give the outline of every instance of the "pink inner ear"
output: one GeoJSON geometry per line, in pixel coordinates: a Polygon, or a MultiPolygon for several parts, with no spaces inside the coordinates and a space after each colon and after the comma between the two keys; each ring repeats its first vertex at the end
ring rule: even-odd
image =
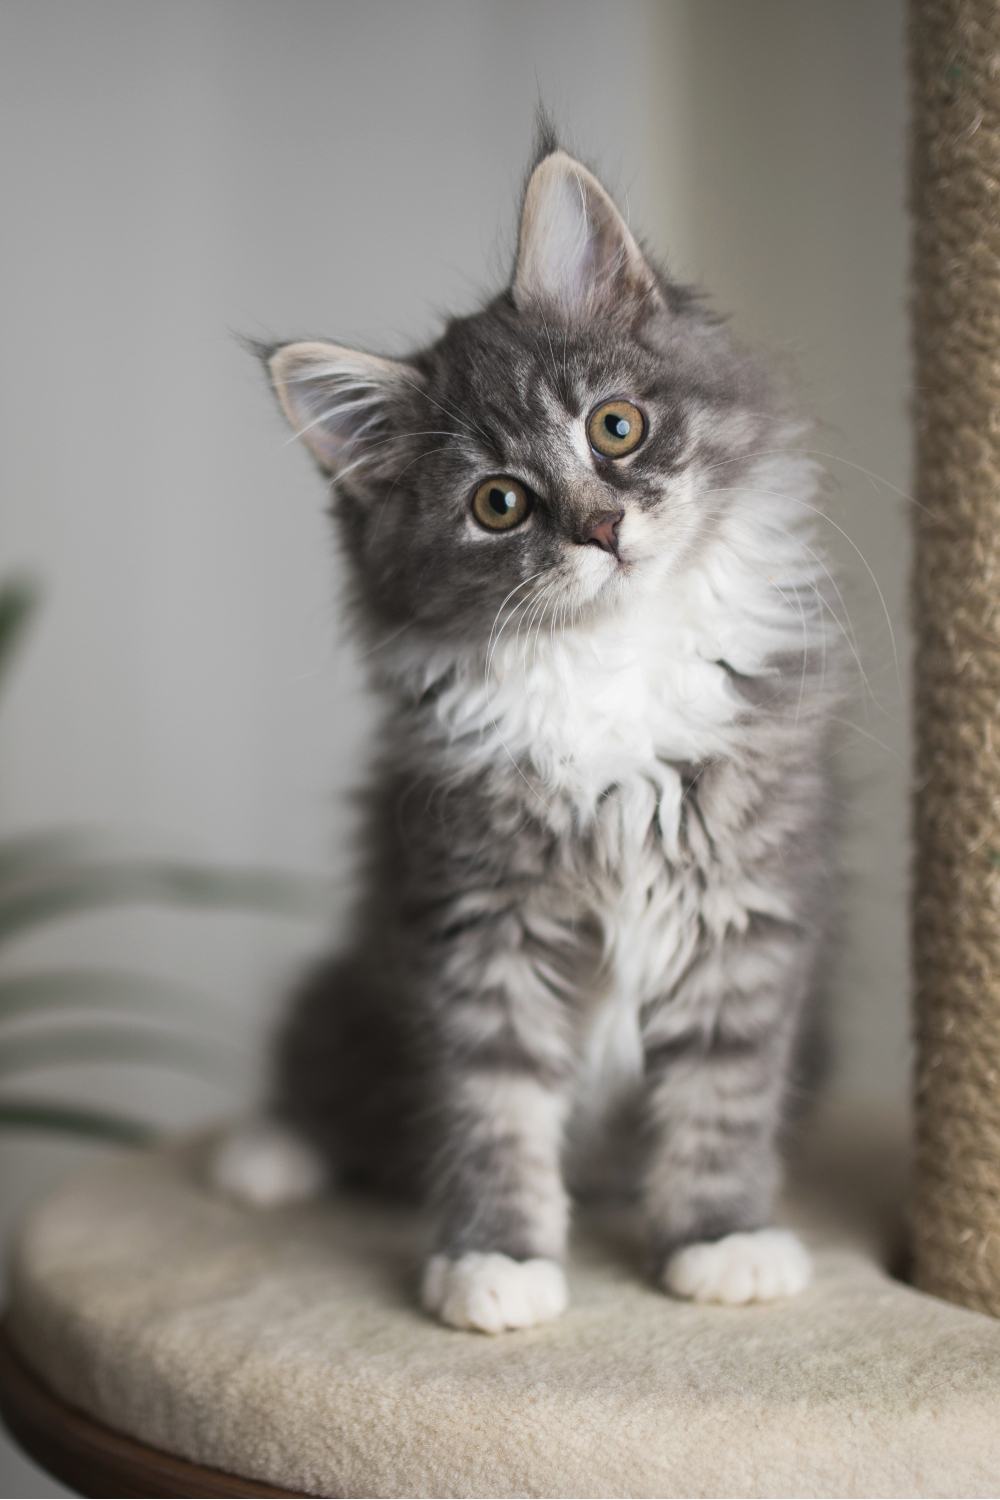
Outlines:
{"type": "Polygon", "coordinates": [[[517,302],[545,301],[572,311],[629,290],[649,291],[655,280],[622,216],[593,174],[560,151],[542,161],[532,176],[525,198],[514,287],[517,302]]]}
{"type": "Polygon", "coordinates": [[[401,383],[416,383],[417,375],[398,362],[328,344],[308,343],[281,348],[271,360],[271,373],[279,400],[295,435],[305,443],[319,463],[333,475],[342,477],[365,462],[366,453],[384,426],[385,402],[391,391],[401,383]]]}

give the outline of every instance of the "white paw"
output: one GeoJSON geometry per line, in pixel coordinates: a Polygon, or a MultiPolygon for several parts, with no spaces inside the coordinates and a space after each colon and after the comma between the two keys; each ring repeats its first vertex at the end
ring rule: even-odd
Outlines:
{"type": "Polygon", "coordinates": [[[244,1124],[224,1137],[216,1147],[209,1166],[211,1179],[217,1188],[237,1201],[258,1208],[273,1208],[300,1202],[316,1197],[327,1184],[327,1172],[319,1154],[286,1126],[266,1119],[244,1124]]]}
{"type": "Polygon", "coordinates": [[[451,1327],[490,1333],[527,1328],[556,1318],[567,1306],[567,1289],[563,1269],[554,1261],[540,1258],[518,1261],[500,1253],[470,1253],[453,1260],[441,1255],[432,1257],[426,1266],[422,1291],[423,1305],[451,1327]]]}
{"type": "Polygon", "coordinates": [[[731,1234],[717,1241],[690,1244],[675,1252],[668,1260],[663,1273],[663,1287],[673,1295],[699,1302],[734,1304],[773,1300],[795,1295],[808,1285],[812,1272],[811,1258],[800,1240],[788,1230],[767,1229],[754,1232],[731,1234]]]}

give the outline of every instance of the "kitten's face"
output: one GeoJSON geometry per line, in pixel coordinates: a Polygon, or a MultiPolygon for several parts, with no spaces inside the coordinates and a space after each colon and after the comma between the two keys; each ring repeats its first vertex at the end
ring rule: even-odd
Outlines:
{"type": "Polygon", "coordinates": [[[719,326],[652,270],[608,196],[586,169],[557,151],[537,166],[526,191],[513,287],[477,314],[451,323],[439,341],[404,364],[321,343],[284,346],[269,361],[275,386],[290,422],[334,481],[335,502],[362,601],[380,623],[415,623],[441,638],[484,643],[502,620],[559,627],[616,607],[639,591],[663,586],[710,534],[758,428],[754,408],[763,404],[755,370],[734,355],[719,326]]]}

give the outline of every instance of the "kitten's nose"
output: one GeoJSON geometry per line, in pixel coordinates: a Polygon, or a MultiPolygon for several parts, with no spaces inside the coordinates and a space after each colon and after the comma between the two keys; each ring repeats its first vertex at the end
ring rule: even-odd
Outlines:
{"type": "Polygon", "coordinates": [[[595,545],[618,558],[618,528],[624,514],[623,509],[618,511],[598,513],[589,517],[584,526],[585,543],[595,545]]]}

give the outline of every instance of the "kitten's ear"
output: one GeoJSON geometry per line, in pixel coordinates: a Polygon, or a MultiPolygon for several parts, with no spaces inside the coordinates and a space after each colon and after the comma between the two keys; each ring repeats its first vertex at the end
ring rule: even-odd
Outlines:
{"type": "Polygon", "coordinates": [[[322,342],[302,342],[281,346],[267,357],[267,366],[278,400],[296,436],[301,438],[322,468],[335,478],[344,476],[349,469],[377,468],[380,459],[386,458],[393,429],[393,405],[401,402],[420,382],[417,372],[405,363],[322,342]]]}
{"type": "Polygon", "coordinates": [[[521,309],[538,302],[553,305],[569,315],[656,296],[656,278],[617,207],[590,170],[561,150],[555,150],[541,159],[529,179],[523,202],[513,289],[514,300],[521,309]]]}

